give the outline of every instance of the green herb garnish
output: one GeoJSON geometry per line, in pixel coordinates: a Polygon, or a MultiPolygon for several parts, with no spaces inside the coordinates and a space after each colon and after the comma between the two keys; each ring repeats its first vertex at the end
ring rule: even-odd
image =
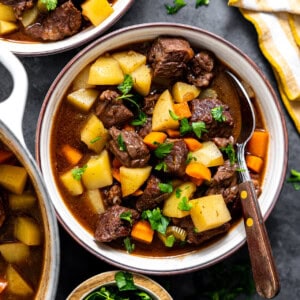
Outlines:
{"type": "Polygon", "coordinates": [[[118,144],[119,150],[124,151],[126,151],[126,145],[121,134],[119,134],[117,138],[117,142],[118,144]]]}
{"type": "Polygon", "coordinates": [[[117,286],[120,291],[123,291],[136,290],[137,288],[134,283],[132,274],[128,272],[124,272],[120,271],[115,274],[115,279],[117,286]]]}
{"type": "Polygon", "coordinates": [[[291,169],[290,173],[290,177],[287,180],[287,182],[292,183],[295,190],[300,190],[300,172],[294,169],[291,169]]]}
{"type": "Polygon", "coordinates": [[[196,0],[196,4],[195,7],[197,8],[203,5],[209,5],[209,1],[211,0],[196,0]]]}
{"type": "Polygon", "coordinates": [[[180,198],[181,196],[182,190],[179,188],[178,187],[175,191],[176,198],[180,198]]]}
{"type": "Polygon", "coordinates": [[[187,164],[189,164],[192,160],[197,161],[197,158],[193,156],[193,153],[191,152],[189,152],[187,156],[186,163],[187,164]]]}
{"type": "Polygon", "coordinates": [[[125,248],[128,253],[132,253],[133,252],[135,248],[135,244],[133,243],[132,242],[130,238],[128,237],[127,237],[123,240],[125,248]]]}
{"type": "Polygon", "coordinates": [[[127,96],[129,97],[133,96],[132,95],[128,93],[130,92],[133,86],[134,81],[131,75],[126,74],[122,83],[117,86],[117,88],[122,94],[122,96],[123,98],[127,96]]]}
{"type": "Polygon", "coordinates": [[[217,106],[213,108],[212,107],[211,112],[213,119],[217,121],[218,122],[222,122],[226,121],[226,117],[223,114],[223,108],[224,110],[223,106],[217,106]]]}
{"type": "Polygon", "coordinates": [[[100,136],[96,137],[89,142],[92,144],[93,144],[102,139],[102,138],[103,137],[100,136]]]}
{"type": "Polygon", "coordinates": [[[231,166],[232,165],[237,162],[236,154],[235,150],[232,144],[229,144],[225,147],[220,147],[221,151],[225,152],[228,157],[230,161],[231,166]]]}
{"type": "Polygon", "coordinates": [[[43,3],[47,9],[48,11],[55,10],[55,9],[57,6],[58,1],[56,0],[41,0],[41,3],[43,3]]]}
{"type": "Polygon", "coordinates": [[[174,244],[176,240],[175,236],[172,234],[167,236],[166,237],[165,241],[164,243],[166,247],[171,247],[169,248],[173,247],[174,244]]]}
{"type": "Polygon", "coordinates": [[[182,7],[186,6],[186,2],[183,0],[173,0],[173,5],[165,4],[165,8],[166,8],[168,14],[174,14],[178,12],[182,7]]]}
{"type": "Polygon", "coordinates": [[[166,193],[171,193],[173,190],[173,185],[170,183],[159,183],[158,186],[161,192],[166,193]]]}
{"type": "Polygon", "coordinates": [[[72,171],[72,175],[74,179],[80,181],[82,176],[85,171],[87,167],[87,165],[82,166],[84,167],[75,167],[72,171]]]}
{"type": "Polygon", "coordinates": [[[174,144],[172,143],[161,143],[163,144],[159,144],[157,148],[154,151],[155,156],[160,159],[164,158],[166,156],[170,153],[172,149],[174,144]]]}
{"type": "Polygon", "coordinates": [[[180,209],[182,211],[190,211],[192,207],[192,206],[189,202],[187,197],[186,196],[182,198],[178,204],[178,209],[180,209]]]}
{"type": "Polygon", "coordinates": [[[179,118],[173,111],[169,110],[169,113],[172,119],[175,120],[179,120],[179,118]]]}
{"type": "Polygon", "coordinates": [[[170,221],[169,218],[168,218],[163,215],[162,214],[160,208],[157,207],[151,211],[152,210],[147,210],[142,212],[142,218],[147,220],[150,222],[151,226],[152,229],[164,234],[166,233],[166,229],[170,221]]]}
{"type": "Polygon", "coordinates": [[[206,126],[204,122],[200,121],[201,122],[194,122],[190,125],[187,118],[183,118],[180,122],[180,134],[183,135],[184,135],[190,132],[194,132],[195,135],[199,138],[200,138],[203,132],[207,132],[206,126]]]}
{"type": "Polygon", "coordinates": [[[127,221],[132,225],[133,222],[132,217],[132,212],[130,211],[125,211],[124,213],[123,211],[120,215],[120,219],[127,221]]]}
{"type": "Polygon", "coordinates": [[[160,171],[162,170],[163,172],[167,172],[167,164],[163,161],[161,162],[155,166],[155,170],[160,171]]]}

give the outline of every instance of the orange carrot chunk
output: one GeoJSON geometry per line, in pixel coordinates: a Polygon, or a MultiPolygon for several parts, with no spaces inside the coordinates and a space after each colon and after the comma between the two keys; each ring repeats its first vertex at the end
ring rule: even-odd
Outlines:
{"type": "Polygon", "coordinates": [[[246,163],[248,168],[253,171],[257,173],[260,173],[262,171],[263,163],[264,163],[263,159],[257,156],[251,155],[246,155],[246,163]]]}
{"type": "Polygon", "coordinates": [[[13,153],[11,151],[7,150],[0,150],[0,163],[3,163],[7,161],[12,157],[13,157],[13,153]]]}
{"type": "Polygon", "coordinates": [[[144,220],[140,220],[134,224],[132,228],[131,235],[132,238],[140,241],[144,243],[149,244],[152,242],[154,234],[154,230],[152,229],[150,224],[148,221],[144,220]]]}
{"type": "Polygon", "coordinates": [[[255,130],[252,136],[247,145],[247,149],[250,154],[264,158],[266,154],[267,148],[268,148],[269,134],[267,131],[255,130]]]}
{"type": "Polygon", "coordinates": [[[192,115],[188,104],[186,101],[184,102],[174,104],[174,112],[179,118],[180,119],[192,117],[190,116],[192,115]]]}
{"type": "Polygon", "coordinates": [[[112,168],[112,174],[113,178],[117,180],[119,183],[120,181],[120,169],[118,168],[112,168]]]}
{"type": "Polygon", "coordinates": [[[163,143],[166,139],[167,137],[166,133],[162,132],[157,132],[153,131],[151,132],[145,136],[143,140],[146,145],[150,148],[152,149],[156,149],[158,145],[159,144],[163,143]]]}
{"type": "Polygon", "coordinates": [[[203,164],[199,162],[192,162],[188,164],[185,171],[187,175],[188,175],[197,179],[210,180],[211,178],[211,173],[210,169],[203,164]]]}
{"type": "Polygon", "coordinates": [[[68,144],[66,144],[62,146],[61,150],[63,154],[69,163],[73,165],[77,164],[79,162],[83,155],[82,154],[80,151],[73,147],[68,144]]]}
{"type": "Polygon", "coordinates": [[[202,146],[202,145],[197,139],[193,138],[185,138],[183,139],[187,146],[190,152],[191,151],[195,151],[199,150],[202,146]]]}
{"type": "Polygon", "coordinates": [[[180,137],[180,131],[178,130],[171,129],[167,129],[166,132],[168,136],[172,138],[176,138],[180,137]]]}

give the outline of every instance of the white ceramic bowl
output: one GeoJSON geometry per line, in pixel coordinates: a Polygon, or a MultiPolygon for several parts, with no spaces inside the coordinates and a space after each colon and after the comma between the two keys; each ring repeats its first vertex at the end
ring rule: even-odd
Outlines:
{"type": "MultiPolygon", "coordinates": [[[[115,274],[119,271],[109,271],[94,276],[86,280],[79,285],[71,292],[67,298],[67,300],[81,300],[95,290],[99,289],[101,287],[115,284],[115,274]]],[[[161,286],[159,284],[148,277],[135,273],[131,273],[135,285],[142,291],[146,292],[150,295],[153,300],[172,300],[172,298],[168,292],[161,286]]]]}
{"type": "Polygon", "coordinates": [[[43,222],[42,222],[44,234],[44,260],[42,268],[40,284],[37,290],[36,299],[40,299],[51,300],[55,298],[57,288],[60,262],[59,233],[55,213],[38,167],[32,156],[26,147],[22,132],[22,124],[24,108],[26,103],[28,82],[26,73],[24,68],[20,61],[2,45],[0,45],[0,61],[8,70],[11,74],[13,79],[14,85],[11,95],[5,101],[0,103],[0,141],[10,148],[19,161],[26,169],[35,190],[41,211],[43,222]]]}
{"type": "Polygon", "coordinates": [[[50,42],[18,42],[4,39],[0,37],[0,45],[4,43],[8,49],[16,54],[24,56],[41,56],[63,52],[80,46],[94,39],[103,33],[107,30],[113,25],[124,15],[134,2],[134,0],[119,0],[113,5],[114,11],[110,16],[97,26],[91,26],[80,32],[68,38],[64,39],[60,41],[50,42]]]}
{"type": "Polygon", "coordinates": [[[105,244],[99,244],[95,242],[93,236],[86,231],[75,219],[62,200],[53,178],[52,168],[50,162],[50,146],[52,122],[57,109],[70,84],[77,74],[84,66],[93,61],[104,52],[128,44],[155,38],[160,35],[181,36],[190,41],[192,45],[213,51],[217,57],[228,64],[240,77],[251,85],[254,90],[268,130],[270,134],[270,142],[268,150],[268,158],[263,185],[263,191],[259,199],[262,215],[267,218],[275,204],[284,180],[287,163],[287,135],[284,118],[276,96],[270,85],[262,73],[252,60],[231,44],[218,36],[198,28],[178,24],[162,23],[154,23],[152,24],[143,24],[122,29],[102,37],[84,49],[65,66],[51,86],[47,94],[40,114],[37,135],[37,142],[36,155],[57,213],[58,218],[67,231],[83,246],[93,254],[114,265],[139,272],[154,274],[160,274],[181,273],[206,267],[219,261],[230,255],[244,244],[246,237],[243,222],[241,222],[225,236],[214,243],[197,251],[172,257],[145,257],[129,254],[112,248],[105,244]]]}

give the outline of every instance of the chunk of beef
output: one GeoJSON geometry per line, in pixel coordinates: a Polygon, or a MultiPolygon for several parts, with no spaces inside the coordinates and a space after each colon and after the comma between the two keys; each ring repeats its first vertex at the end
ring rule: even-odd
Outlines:
{"type": "Polygon", "coordinates": [[[234,137],[232,136],[228,137],[230,138],[226,138],[216,137],[211,139],[217,146],[219,148],[224,148],[231,144],[233,145],[234,143],[234,137]]]}
{"type": "Polygon", "coordinates": [[[94,235],[96,241],[103,242],[109,242],[113,240],[117,239],[121,237],[125,237],[129,235],[131,231],[131,226],[130,222],[121,219],[120,216],[123,213],[127,212],[131,212],[131,218],[133,223],[139,219],[139,214],[136,210],[121,206],[115,205],[116,206],[109,207],[104,213],[100,214],[97,222],[96,229],[94,235]]]}
{"type": "Polygon", "coordinates": [[[141,211],[149,209],[153,209],[156,207],[169,196],[169,195],[170,194],[161,192],[160,188],[159,187],[160,179],[156,177],[152,174],[148,180],[147,179],[147,184],[145,189],[142,195],[137,199],[136,203],[136,207],[138,211],[141,211]]]}
{"type": "Polygon", "coordinates": [[[42,22],[35,23],[25,28],[26,33],[30,36],[36,39],[41,39],[47,41],[55,41],[64,39],[65,37],[72,36],[80,30],[82,22],[81,12],[74,6],[71,0],[69,0],[46,15],[47,16],[40,21],[42,22]]]}
{"type": "Polygon", "coordinates": [[[117,204],[120,205],[122,201],[122,195],[121,188],[119,184],[115,184],[113,185],[103,189],[104,199],[105,203],[107,207],[112,206],[117,204]]]}
{"type": "Polygon", "coordinates": [[[228,138],[233,135],[234,120],[229,111],[229,107],[221,102],[220,100],[212,98],[205,99],[195,99],[190,102],[190,107],[192,115],[189,122],[199,122],[201,121],[205,123],[207,131],[202,134],[201,138],[205,139],[209,139],[217,137],[223,137],[228,138]],[[212,109],[217,107],[222,107],[222,114],[225,120],[219,121],[214,119],[212,113],[212,109]]]}
{"type": "Polygon", "coordinates": [[[199,233],[195,232],[195,227],[193,222],[190,216],[189,216],[179,219],[173,219],[174,223],[178,226],[186,230],[187,232],[187,237],[186,239],[187,243],[195,245],[199,245],[213,238],[225,233],[229,230],[231,226],[230,223],[226,223],[217,228],[211,229],[206,231],[200,232],[199,233]]]}
{"type": "Polygon", "coordinates": [[[119,130],[115,127],[109,128],[109,133],[112,138],[108,143],[108,148],[124,166],[133,168],[140,167],[145,167],[150,159],[150,153],[147,147],[144,143],[141,137],[134,131],[123,130],[119,130]],[[124,150],[120,145],[120,139],[124,145],[124,150]]]}
{"type": "Polygon", "coordinates": [[[120,126],[129,122],[133,119],[133,114],[122,102],[122,100],[118,100],[119,94],[115,91],[109,90],[105,90],[107,91],[102,92],[100,96],[100,100],[97,105],[95,113],[103,123],[104,127],[109,128],[113,126],[120,126]]]}
{"type": "Polygon", "coordinates": [[[173,142],[173,146],[169,154],[164,158],[164,162],[166,163],[167,168],[167,172],[172,174],[172,175],[181,177],[185,175],[186,164],[188,153],[189,152],[185,142],[182,140],[176,140],[173,142]]]}
{"type": "Polygon", "coordinates": [[[138,134],[143,138],[152,131],[152,119],[150,116],[148,119],[147,117],[146,123],[141,126],[138,131],[138,134]]]}
{"type": "Polygon", "coordinates": [[[33,7],[35,3],[35,1],[33,0],[1,0],[0,3],[1,3],[5,5],[10,6],[13,8],[16,18],[21,20],[23,12],[33,7]]]}
{"type": "Polygon", "coordinates": [[[144,98],[144,104],[143,108],[142,108],[144,112],[148,115],[152,115],[153,114],[153,110],[156,103],[160,95],[161,94],[151,94],[145,97],[144,98]]]}
{"type": "Polygon", "coordinates": [[[215,63],[213,55],[207,51],[202,51],[198,53],[194,56],[194,57],[189,64],[189,69],[187,77],[188,82],[198,87],[205,87],[209,85],[214,75],[213,71],[215,63]]]}
{"type": "Polygon", "coordinates": [[[194,52],[189,43],[185,39],[181,38],[159,37],[153,43],[149,51],[148,55],[148,59],[153,69],[153,73],[154,77],[161,77],[165,78],[174,77],[178,77],[182,76],[185,71],[187,67],[187,62],[191,60],[194,56],[194,52]]]}

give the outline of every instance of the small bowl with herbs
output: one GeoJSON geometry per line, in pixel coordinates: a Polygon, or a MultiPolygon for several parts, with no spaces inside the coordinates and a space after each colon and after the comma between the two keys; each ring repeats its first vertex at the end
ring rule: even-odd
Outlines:
{"type": "Polygon", "coordinates": [[[164,288],[148,277],[135,273],[124,271],[110,271],[96,275],[88,279],[75,288],[68,297],[67,300],[91,300],[114,299],[123,299],[164,300],[171,300],[172,298],[164,288]]]}

